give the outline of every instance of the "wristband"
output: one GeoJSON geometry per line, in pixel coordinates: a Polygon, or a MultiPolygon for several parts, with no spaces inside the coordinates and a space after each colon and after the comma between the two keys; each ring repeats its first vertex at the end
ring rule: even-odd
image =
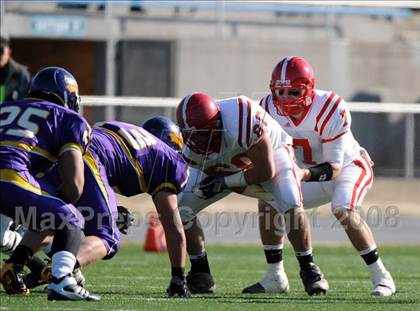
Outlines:
{"type": "Polygon", "coordinates": [[[247,185],[247,183],[245,179],[244,172],[242,171],[225,177],[224,178],[225,183],[228,188],[243,187],[247,185]]]}
{"type": "Polygon", "coordinates": [[[320,182],[332,180],[331,179],[333,175],[333,170],[331,164],[327,162],[325,162],[309,168],[307,169],[310,171],[311,175],[310,179],[307,181],[312,182],[320,182]]]}

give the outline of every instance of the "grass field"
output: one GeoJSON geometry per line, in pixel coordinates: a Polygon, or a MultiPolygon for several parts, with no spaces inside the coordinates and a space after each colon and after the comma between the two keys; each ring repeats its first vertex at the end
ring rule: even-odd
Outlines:
{"type": "Polygon", "coordinates": [[[360,259],[353,249],[346,247],[316,247],[316,259],[329,281],[331,289],[326,296],[310,297],[305,294],[298,274],[298,268],[290,247],[285,248],[285,265],[292,291],[286,295],[267,294],[261,295],[241,295],[241,289],[262,277],[265,271],[264,258],[261,247],[254,245],[208,246],[209,258],[217,284],[217,295],[195,296],[191,300],[166,298],[165,289],[169,280],[169,266],[167,256],[162,254],[144,253],[139,245],[126,244],[112,261],[100,263],[84,269],[88,282],[88,289],[102,295],[102,302],[47,302],[45,293],[41,288],[34,291],[31,297],[11,297],[0,291],[0,310],[161,310],[264,310],[284,308],[284,310],[370,310],[420,310],[420,247],[390,246],[381,248],[381,253],[385,263],[392,272],[399,292],[393,297],[388,298],[370,297],[371,284],[366,271],[360,259]]]}

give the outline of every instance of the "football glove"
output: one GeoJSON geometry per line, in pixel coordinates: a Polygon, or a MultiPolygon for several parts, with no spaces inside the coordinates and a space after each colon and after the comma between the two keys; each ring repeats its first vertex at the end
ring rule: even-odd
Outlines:
{"type": "Polygon", "coordinates": [[[133,225],[134,221],[134,217],[132,213],[126,208],[122,206],[117,206],[118,212],[117,226],[120,232],[126,235],[127,233],[128,228],[133,225]]]}
{"type": "Polygon", "coordinates": [[[186,285],[186,282],[180,278],[176,276],[172,276],[170,283],[166,291],[170,298],[171,297],[188,298],[192,295],[186,285]]]}
{"type": "Polygon", "coordinates": [[[208,176],[200,183],[198,187],[198,191],[196,191],[197,196],[198,196],[203,199],[208,199],[228,188],[225,182],[225,180],[223,176],[208,176]]]}

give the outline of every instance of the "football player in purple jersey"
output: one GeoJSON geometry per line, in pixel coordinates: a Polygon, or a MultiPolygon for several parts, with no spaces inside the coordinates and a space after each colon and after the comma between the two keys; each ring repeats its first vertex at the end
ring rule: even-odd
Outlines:
{"type": "Polygon", "coordinates": [[[73,75],[61,67],[47,67],[38,72],[32,81],[27,99],[0,103],[0,193],[1,200],[0,213],[14,219],[17,224],[22,224],[28,229],[21,242],[1,269],[0,276],[1,283],[8,294],[28,295],[29,291],[24,284],[22,277],[23,268],[38,249],[33,245],[40,245],[47,234],[54,234],[54,240],[52,244],[52,274],[48,286],[48,300],[100,300],[98,296],[91,294],[82,287],[78,286],[72,274],[81,242],[81,232],[84,222],[82,216],[72,203],[76,202],[82,193],[84,185],[84,166],[82,157],[89,143],[91,130],[86,121],[77,113],[80,99],[78,95],[78,85],[73,75]],[[47,182],[39,179],[53,164],[57,165],[63,183],[58,188],[47,182]]]}
{"type": "MultiPolygon", "coordinates": [[[[96,261],[110,259],[117,253],[120,245],[120,233],[127,229],[131,217],[128,211],[122,207],[117,208],[117,204],[114,190],[123,195],[128,197],[143,193],[151,194],[165,231],[172,269],[172,277],[167,291],[170,296],[189,297],[189,291],[185,285],[184,266],[186,254],[186,245],[184,233],[177,206],[177,194],[182,191],[188,177],[188,168],[181,156],[159,139],[140,127],[126,123],[113,121],[96,124],[92,132],[91,142],[87,152],[83,157],[85,165],[85,183],[83,193],[80,198],[75,204],[82,213],[85,219],[84,236],[77,258],[76,267],[83,267],[96,261]]],[[[183,138],[172,128],[168,128],[167,136],[160,136],[164,141],[170,143],[171,139],[181,145],[183,138]]],[[[54,170],[46,177],[54,184],[60,184],[58,173],[54,170]]]]}

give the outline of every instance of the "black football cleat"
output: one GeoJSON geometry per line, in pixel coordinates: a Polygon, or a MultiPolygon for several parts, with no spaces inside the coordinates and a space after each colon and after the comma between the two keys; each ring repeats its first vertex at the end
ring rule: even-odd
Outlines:
{"type": "Polygon", "coordinates": [[[186,285],[185,281],[184,281],[178,277],[174,276],[171,279],[170,283],[166,291],[170,298],[171,297],[188,298],[192,295],[186,285]]]}
{"type": "Polygon", "coordinates": [[[199,272],[193,273],[190,271],[186,277],[187,285],[192,294],[211,294],[215,293],[216,287],[216,285],[213,278],[211,274],[203,272],[199,272]]]}
{"type": "Polygon", "coordinates": [[[6,293],[10,295],[19,295],[26,296],[30,295],[30,290],[26,286],[24,282],[24,272],[20,272],[24,269],[17,269],[13,263],[5,263],[1,269],[0,274],[0,280],[6,293]]]}
{"type": "Polygon", "coordinates": [[[329,290],[329,286],[328,282],[324,277],[323,273],[321,271],[318,266],[313,263],[310,263],[308,268],[300,271],[300,276],[302,280],[304,287],[305,291],[307,292],[309,296],[324,294],[329,290]]]}

